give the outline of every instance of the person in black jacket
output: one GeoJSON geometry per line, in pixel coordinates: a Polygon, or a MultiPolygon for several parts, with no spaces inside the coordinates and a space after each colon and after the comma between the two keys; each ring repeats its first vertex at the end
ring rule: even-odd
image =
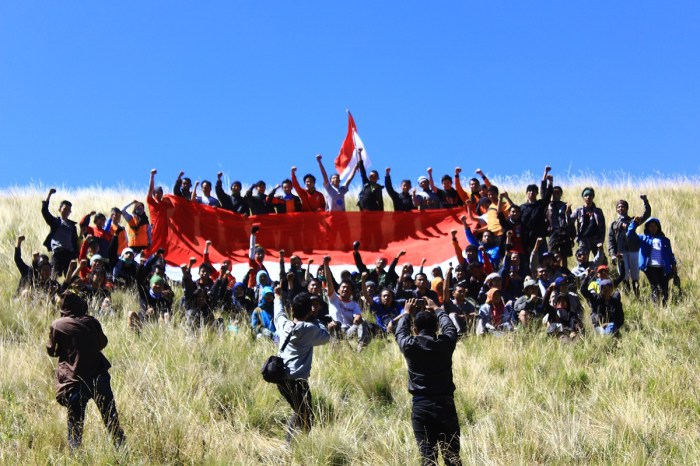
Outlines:
{"type": "Polygon", "coordinates": [[[60,203],[59,210],[60,217],[54,217],[49,211],[49,205],[51,197],[57,190],[51,187],[46,198],[42,203],[41,213],[45,221],[50,226],[50,231],[43,244],[52,252],[51,263],[54,277],[66,275],[71,260],[76,259],[79,253],[77,228],[76,223],[68,218],[71,212],[72,205],[69,201],[65,200],[60,203]]]}
{"type": "Polygon", "coordinates": [[[598,293],[588,288],[590,282],[596,271],[589,271],[581,285],[581,293],[588,301],[591,307],[591,318],[593,326],[597,333],[604,334],[619,335],[619,332],[624,323],[624,314],[619,292],[614,291],[613,281],[608,279],[604,279],[599,282],[600,292],[598,293]]]}
{"type": "Polygon", "coordinates": [[[375,170],[371,170],[368,178],[362,157],[362,149],[358,149],[358,163],[362,179],[363,187],[359,194],[358,201],[358,205],[361,211],[384,211],[382,189],[383,191],[383,186],[378,184],[378,172],[375,170]]]}
{"type": "Polygon", "coordinates": [[[406,301],[405,310],[395,329],[395,339],[407,362],[409,380],[408,389],[413,397],[412,406],[412,423],[415,437],[419,447],[423,465],[436,465],[439,447],[446,465],[457,465],[462,463],[459,456],[460,430],[453,396],[455,388],[452,370],[452,356],[457,342],[457,330],[445,311],[437,308],[434,302],[428,300],[424,308],[415,298],[406,301]],[[411,319],[418,335],[411,335],[411,319]],[[437,334],[438,324],[441,331],[441,335],[437,334]]]}
{"type": "Polygon", "coordinates": [[[531,253],[537,238],[544,238],[547,232],[546,213],[552,197],[552,186],[551,177],[549,176],[550,166],[546,166],[540,185],[539,190],[536,184],[530,184],[526,189],[527,202],[520,206],[523,235],[522,241],[527,255],[531,253]],[[542,199],[536,199],[540,193],[542,194],[542,199]]]}
{"type": "Polygon", "coordinates": [[[247,201],[241,193],[242,189],[242,185],[240,181],[234,181],[231,185],[231,193],[230,195],[225,192],[223,188],[221,179],[223,174],[222,172],[217,172],[217,179],[215,187],[215,192],[222,208],[237,213],[244,215],[249,215],[249,209],[247,201]]]}
{"type": "Polygon", "coordinates": [[[392,200],[394,209],[394,211],[410,211],[415,209],[411,192],[411,181],[407,179],[401,181],[401,192],[398,193],[394,190],[390,174],[391,169],[387,166],[385,173],[385,185],[387,192],[392,200]]]}

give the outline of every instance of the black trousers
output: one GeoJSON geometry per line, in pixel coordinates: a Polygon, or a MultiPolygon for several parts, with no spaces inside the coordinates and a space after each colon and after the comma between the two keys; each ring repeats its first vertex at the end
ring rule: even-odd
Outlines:
{"type": "Polygon", "coordinates": [[[50,263],[52,267],[52,275],[56,278],[66,275],[71,261],[72,260],[77,257],[73,252],[65,249],[57,249],[52,252],[52,255],[50,263]]]}
{"type": "Polygon", "coordinates": [[[658,304],[660,296],[662,304],[666,304],[669,294],[669,281],[672,277],[669,275],[665,275],[664,272],[663,267],[648,267],[645,273],[652,289],[652,301],[658,304]]]}
{"type": "Polygon", "coordinates": [[[460,445],[460,432],[458,419],[454,403],[454,399],[450,396],[438,397],[423,397],[415,396],[413,400],[412,413],[412,425],[421,456],[421,462],[422,466],[437,465],[438,455],[438,447],[441,452],[445,465],[462,465],[459,455],[460,445]]]}
{"type": "Polygon", "coordinates": [[[300,431],[308,432],[311,428],[313,420],[312,403],[311,394],[307,380],[301,379],[287,379],[281,383],[277,384],[278,390],[293,409],[293,413],[288,422],[287,429],[287,440],[289,441],[294,435],[300,431]]]}
{"type": "Polygon", "coordinates": [[[118,416],[110,383],[110,375],[105,372],[91,381],[86,381],[58,399],[59,403],[68,409],[67,423],[68,433],[68,442],[71,449],[77,448],[81,445],[86,407],[90,399],[93,399],[99,410],[104,423],[111,435],[116,446],[121,445],[124,441],[124,434],[120,426],[118,416]]]}

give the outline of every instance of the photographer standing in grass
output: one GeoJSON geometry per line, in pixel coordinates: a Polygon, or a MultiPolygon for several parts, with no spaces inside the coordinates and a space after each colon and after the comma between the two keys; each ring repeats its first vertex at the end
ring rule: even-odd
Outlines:
{"type": "Polygon", "coordinates": [[[446,312],[430,300],[410,298],[406,302],[405,309],[406,313],[400,319],[395,331],[396,341],[407,362],[409,379],[408,390],[413,395],[412,408],[412,426],[419,447],[423,465],[437,464],[438,446],[442,452],[443,459],[446,465],[459,465],[460,435],[459,423],[455,407],[453,394],[455,389],[452,370],[452,355],[455,349],[457,338],[457,331],[446,312]],[[411,335],[411,321],[412,319],[417,335],[411,335]],[[437,334],[438,324],[441,331],[441,335],[437,334]]]}
{"type": "Polygon", "coordinates": [[[282,300],[282,288],[278,285],[274,290],[275,297],[274,306],[274,324],[278,330],[279,342],[281,351],[279,355],[284,361],[286,375],[285,380],[277,384],[278,389],[294,411],[288,422],[287,441],[291,441],[292,437],[300,430],[307,432],[311,429],[313,418],[311,402],[311,395],[308,383],[313,359],[313,347],[325,344],[329,341],[330,337],[327,329],[318,319],[312,308],[310,296],[306,293],[297,294],[292,300],[292,321],[287,317],[282,300]],[[283,344],[288,338],[288,344],[283,344]]]}

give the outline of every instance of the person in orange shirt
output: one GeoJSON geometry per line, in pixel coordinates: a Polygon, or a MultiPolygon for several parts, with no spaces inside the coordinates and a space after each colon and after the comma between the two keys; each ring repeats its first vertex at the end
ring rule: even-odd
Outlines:
{"type": "Polygon", "coordinates": [[[292,184],[300,199],[301,199],[302,211],[305,212],[326,211],[326,203],[324,195],[320,192],[316,190],[315,186],[316,178],[311,174],[306,174],[303,178],[307,189],[303,189],[298,182],[296,175],[297,167],[292,167],[291,172],[291,178],[292,184]]]}

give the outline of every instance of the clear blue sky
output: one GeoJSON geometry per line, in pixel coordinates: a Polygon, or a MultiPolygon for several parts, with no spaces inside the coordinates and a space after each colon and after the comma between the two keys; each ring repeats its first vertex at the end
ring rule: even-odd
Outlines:
{"type": "Polygon", "coordinates": [[[42,181],[47,184],[145,186],[150,168],[159,168],[158,182],[170,186],[181,168],[194,179],[213,178],[218,170],[247,183],[262,178],[274,183],[288,176],[291,165],[317,173],[314,155],[320,151],[329,167],[346,133],[346,107],[350,109],[376,169],[392,166],[395,178],[416,178],[431,164],[438,176],[462,165],[466,172],[479,166],[489,174],[517,175],[529,170],[538,174],[547,162],[562,172],[627,170],[633,174],[665,173],[698,175],[700,166],[700,2],[694,1],[346,2],[229,1],[41,2],[27,0],[0,4],[0,186],[42,181]]]}

